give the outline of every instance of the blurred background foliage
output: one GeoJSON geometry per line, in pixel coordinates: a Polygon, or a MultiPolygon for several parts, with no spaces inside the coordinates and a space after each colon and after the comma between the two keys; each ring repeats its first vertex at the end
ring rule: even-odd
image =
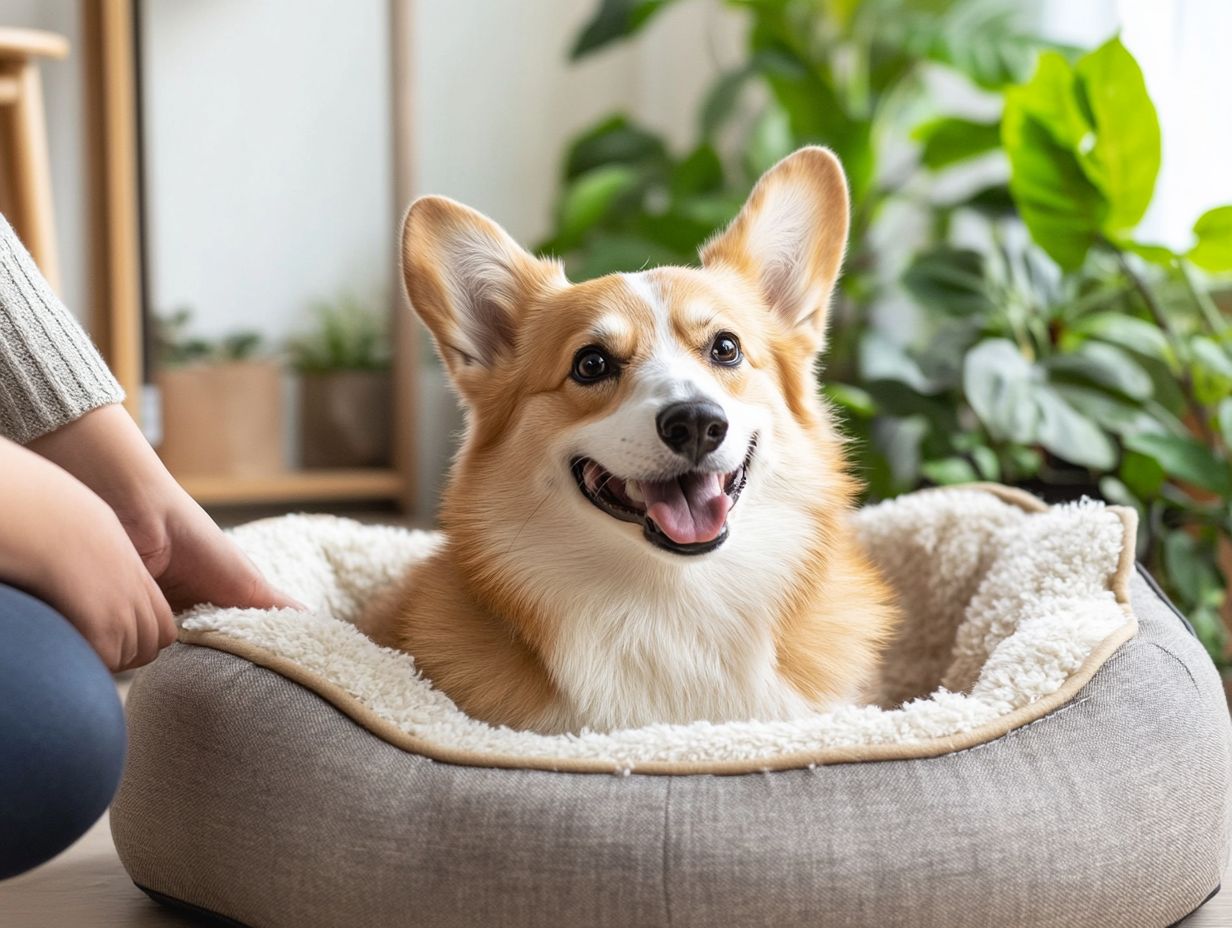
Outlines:
{"type": "MultiPolygon", "coordinates": [[[[685,152],[671,152],[662,138],[617,113],[580,134],[566,150],[553,232],[539,249],[562,256],[574,280],[667,263],[694,263],[699,244],[734,216],[759,174],[804,143],[826,144],[842,158],[851,184],[853,225],[845,275],[835,299],[821,388],[842,416],[871,499],[885,498],[920,486],[990,480],[1023,486],[1053,501],[1090,495],[1135,508],[1140,514],[1139,555],[1193,622],[1209,651],[1225,668],[1227,589],[1232,566],[1232,337],[1220,276],[1232,271],[1232,205],[1195,217],[1192,246],[1182,253],[1137,238],[1134,231],[1151,203],[1162,152],[1158,119],[1137,63],[1117,38],[1092,51],[1056,46],[1033,32],[1029,4],[998,0],[724,0],[748,22],[744,58],[717,77],[697,116],[696,144],[685,152]],[[972,103],[964,112],[936,112],[938,82],[972,103]]],[[[653,25],[655,15],[678,0],[603,0],[576,40],[573,58],[592,55],[653,25]]]]}

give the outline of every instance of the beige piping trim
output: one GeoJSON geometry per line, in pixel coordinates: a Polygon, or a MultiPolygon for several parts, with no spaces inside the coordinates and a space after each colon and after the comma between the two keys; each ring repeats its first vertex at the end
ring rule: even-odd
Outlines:
{"type": "MultiPolygon", "coordinates": [[[[717,762],[661,761],[626,765],[591,759],[565,758],[533,758],[515,755],[486,754],[458,749],[409,734],[380,717],[339,686],[264,648],[208,630],[180,630],[179,641],[226,652],[268,669],[309,689],[373,734],[405,751],[455,765],[579,773],[626,773],[665,775],[734,775],[844,763],[932,758],[985,744],[1040,719],[1069,702],[1116,650],[1137,633],[1137,620],[1130,607],[1129,583],[1134,571],[1137,512],[1126,507],[1110,506],[1122,521],[1125,533],[1118,567],[1108,583],[1128,621],[1111,633],[1093,649],[1076,672],[1055,692],[998,719],[962,734],[903,744],[884,744],[831,748],[785,754],[768,760],[742,760],[717,762]]],[[[961,489],[982,489],[1028,512],[1043,512],[1048,505],[1023,491],[994,484],[967,484],[961,489]]]]}

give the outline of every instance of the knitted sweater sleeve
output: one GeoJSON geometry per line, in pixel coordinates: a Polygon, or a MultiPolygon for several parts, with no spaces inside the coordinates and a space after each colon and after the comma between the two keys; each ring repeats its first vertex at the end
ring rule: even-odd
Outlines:
{"type": "Polygon", "coordinates": [[[0,435],[24,444],[101,406],[122,401],[124,393],[80,325],[57,298],[7,221],[0,215],[0,435]]]}

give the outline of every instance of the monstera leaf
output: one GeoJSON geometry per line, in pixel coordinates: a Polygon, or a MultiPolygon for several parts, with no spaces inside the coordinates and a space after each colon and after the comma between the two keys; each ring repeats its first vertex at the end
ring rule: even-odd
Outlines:
{"type": "Polygon", "coordinates": [[[1151,201],[1160,163],[1161,143],[1158,119],[1139,66],[1117,38],[1070,65],[1059,52],[1041,54],[1035,75],[1025,84],[1007,90],[1001,140],[1011,165],[1010,189],[1024,221],[1036,242],[1067,271],[1080,267],[1092,245],[1102,239],[1121,239],[1140,221],[1151,201]]]}

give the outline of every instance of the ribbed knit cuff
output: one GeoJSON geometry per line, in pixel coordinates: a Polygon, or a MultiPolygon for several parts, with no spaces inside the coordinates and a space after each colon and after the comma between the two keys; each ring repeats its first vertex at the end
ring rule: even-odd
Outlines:
{"type": "Polygon", "coordinates": [[[123,401],[124,393],[81,326],[59,301],[7,221],[0,216],[0,435],[24,444],[73,420],[100,406],[123,401]]]}

